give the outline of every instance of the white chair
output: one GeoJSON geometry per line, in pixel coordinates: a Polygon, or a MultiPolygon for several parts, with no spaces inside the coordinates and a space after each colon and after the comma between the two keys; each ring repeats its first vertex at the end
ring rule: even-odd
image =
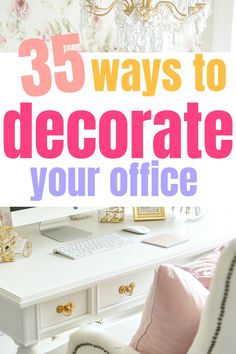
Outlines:
{"type": "Polygon", "coordinates": [[[236,240],[233,240],[222,254],[218,262],[214,275],[209,296],[201,318],[201,320],[198,332],[190,349],[187,354],[236,354],[236,333],[235,329],[236,317],[236,240]]]}
{"type": "MultiPolygon", "coordinates": [[[[192,345],[187,354],[236,354],[236,334],[235,330],[236,314],[236,241],[234,239],[222,254],[216,268],[211,287],[210,293],[204,310],[202,314],[201,321],[198,332],[192,345]]],[[[138,352],[123,343],[116,337],[103,330],[95,329],[88,326],[80,329],[71,335],[66,354],[139,354],[138,352]]]]}
{"type": "Polygon", "coordinates": [[[117,337],[106,331],[100,329],[92,328],[86,327],[88,328],[83,328],[72,335],[71,336],[69,342],[67,353],[70,354],[131,354],[138,354],[138,352],[131,348],[126,345],[117,339],[117,337]]]}

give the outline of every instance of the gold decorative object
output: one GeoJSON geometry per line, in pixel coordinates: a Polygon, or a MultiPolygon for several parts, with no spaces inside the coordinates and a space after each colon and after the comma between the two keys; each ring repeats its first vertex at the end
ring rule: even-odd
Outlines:
{"type": "Polygon", "coordinates": [[[14,254],[14,249],[16,242],[17,235],[14,233],[11,226],[0,226],[0,263],[9,262],[13,262],[15,261],[14,254]]]}
{"type": "Polygon", "coordinates": [[[143,22],[148,22],[151,16],[157,14],[162,7],[167,8],[174,17],[179,20],[184,20],[190,17],[195,15],[204,9],[206,2],[200,2],[196,1],[193,5],[187,7],[187,11],[184,13],[178,9],[174,2],[170,0],[171,1],[145,0],[140,1],[136,0],[115,0],[105,7],[98,6],[94,0],[86,0],[87,10],[92,14],[98,16],[104,16],[111,12],[117,5],[122,4],[123,13],[127,16],[131,16],[135,10],[138,15],[142,18],[143,22]]]}
{"type": "Polygon", "coordinates": [[[134,282],[133,282],[128,285],[123,285],[119,287],[119,293],[127,296],[132,296],[134,291],[135,286],[136,286],[134,282]]]}
{"type": "Polygon", "coordinates": [[[98,218],[99,222],[104,223],[118,223],[123,221],[124,219],[124,207],[109,207],[111,208],[103,209],[98,211],[98,218]]]}
{"type": "Polygon", "coordinates": [[[165,218],[165,211],[164,207],[134,207],[133,210],[133,216],[135,221],[136,221],[143,220],[141,221],[150,220],[164,220],[165,218]]]}
{"type": "Polygon", "coordinates": [[[63,314],[65,316],[70,316],[73,312],[75,308],[75,303],[72,301],[70,301],[70,302],[64,305],[58,305],[56,309],[56,312],[59,314],[63,314]]]}

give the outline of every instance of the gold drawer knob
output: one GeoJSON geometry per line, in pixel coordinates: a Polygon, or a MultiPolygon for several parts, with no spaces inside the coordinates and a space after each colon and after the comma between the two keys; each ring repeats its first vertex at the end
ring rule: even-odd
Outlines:
{"type": "Polygon", "coordinates": [[[73,312],[75,308],[75,303],[71,301],[71,302],[68,303],[64,305],[58,305],[56,309],[56,312],[59,314],[63,314],[65,316],[70,316],[73,312]]]}
{"type": "Polygon", "coordinates": [[[128,285],[123,285],[119,287],[119,293],[121,294],[125,294],[123,295],[129,296],[133,295],[134,290],[135,286],[135,283],[133,282],[128,285]]]}

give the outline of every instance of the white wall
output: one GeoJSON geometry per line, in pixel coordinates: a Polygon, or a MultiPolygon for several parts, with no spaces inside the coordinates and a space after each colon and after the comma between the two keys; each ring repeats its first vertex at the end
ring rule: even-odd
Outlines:
{"type": "Polygon", "coordinates": [[[236,29],[236,5],[234,0],[213,0],[212,9],[212,14],[209,19],[208,24],[207,30],[203,38],[203,51],[210,51],[221,52],[230,51],[236,48],[236,43],[235,45],[236,37],[235,31],[236,29]]]}
{"type": "Polygon", "coordinates": [[[231,51],[236,51],[236,4],[234,1],[233,17],[232,31],[231,44],[231,51]]]}

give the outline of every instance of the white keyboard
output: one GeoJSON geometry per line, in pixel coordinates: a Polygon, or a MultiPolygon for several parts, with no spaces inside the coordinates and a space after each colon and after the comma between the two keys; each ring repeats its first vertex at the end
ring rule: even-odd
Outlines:
{"type": "Polygon", "coordinates": [[[114,249],[122,247],[130,244],[134,242],[134,239],[129,239],[121,236],[115,233],[105,235],[94,238],[79,241],[53,250],[53,253],[58,253],[75,260],[77,260],[83,257],[105,252],[114,249]]]}

